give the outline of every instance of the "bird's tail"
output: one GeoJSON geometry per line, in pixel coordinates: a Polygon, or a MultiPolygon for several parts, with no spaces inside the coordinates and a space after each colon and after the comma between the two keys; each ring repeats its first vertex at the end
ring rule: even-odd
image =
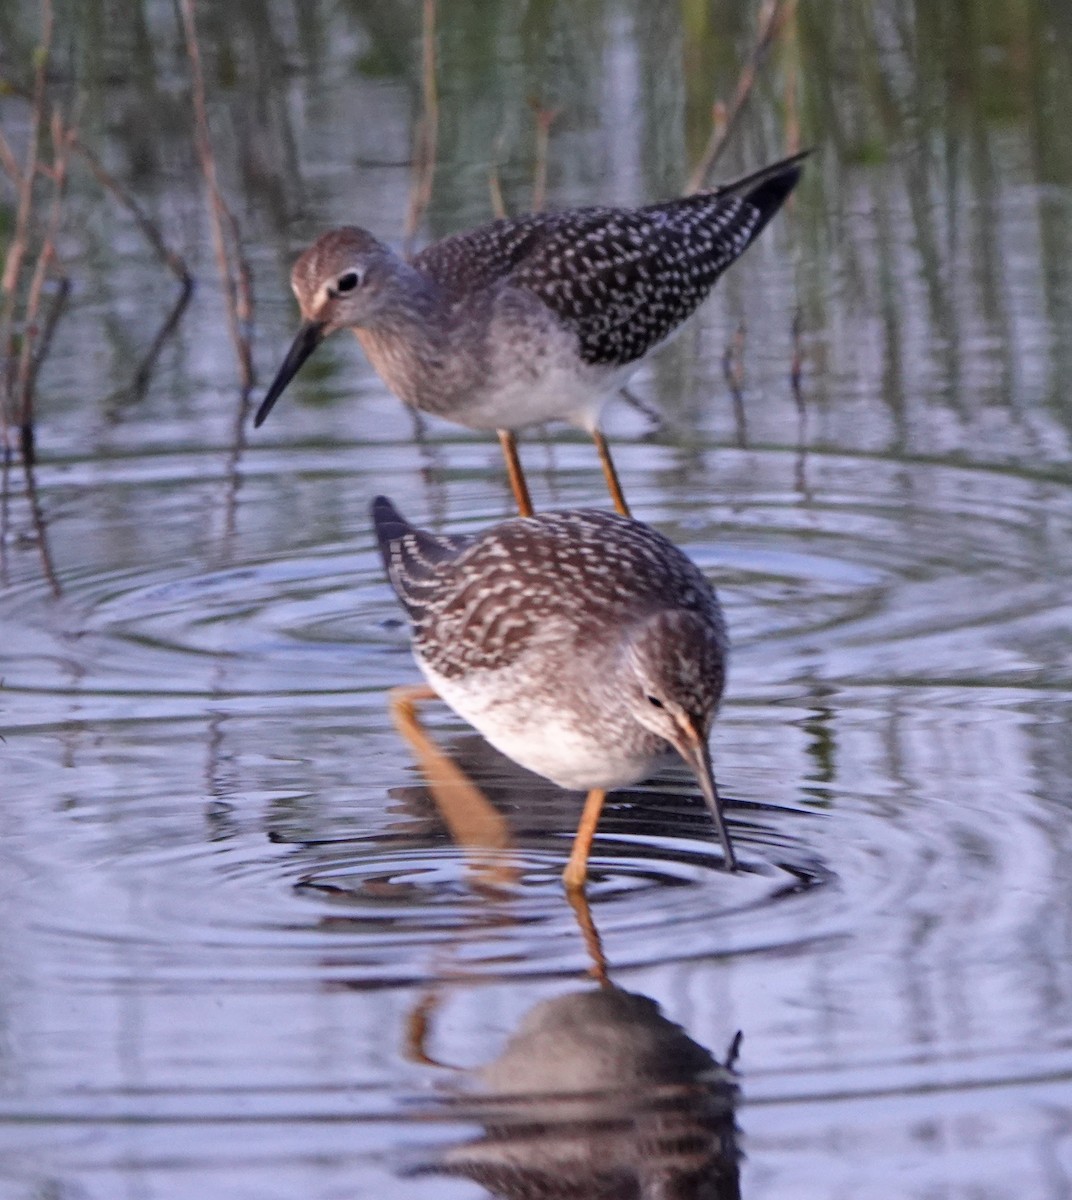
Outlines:
{"type": "Polygon", "coordinates": [[[756,238],[770,220],[779,210],[800,179],[804,160],[813,152],[810,148],[780,161],[766,166],[747,176],[715,189],[718,196],[737,196],[756,209],[761,216],[750,232],[749,243],[756,238]]]}
{"type": "Polygon", "coordinates": [[[413,526],[399,512],[390,499],[377,495],[370,508],[380,553],[389,581],[413,619],[418,619],[427,600],[428,588],[434,584],[437,567],[457,556],[473,540],[465,536],[436,535],[413,526]]]}
{"type": "Polygon", "coordinates": [[[673,225],[682,220],[686,233],[714,218],[717,222],[712,244],[714,254],[710,265],[712,272],[709,284],[751,244],[781,207],[800,179],[804,160],[813,152],[809,149],[768,165],[738,180],[709,189],[697,191],[671,202],[649,206],[650,210],[673,225]]]}
{"type": "Polygon", "coordinates": [[[374,497],[371,507],[371,515],[381,554],[386,555],[391,543],[402,538],[414,528],[399,512],[391,500],[384,495],[374,497]]]}
{"type": "Polygon", "coordinates": [[[738,195],[765,211],[775,212],[793,189],[801,176],[803,163],[814,151],[809,148],[760,169],[731,183],[716,186],[713,191],[720,195],[738,195]]]}
{"type": "Polygon", "coordinates": [[[808,149],[766,166],[751,174],[733,182],[719,186],[708,192],[696,193],[682,202],[714,196],[720,199],[737,197],[754,215],[748,222],[747,236],[735,248],[735,258],[755,240],[778,211],[795,187],[801,177],[803,161],[813,152],[808,149]]]}

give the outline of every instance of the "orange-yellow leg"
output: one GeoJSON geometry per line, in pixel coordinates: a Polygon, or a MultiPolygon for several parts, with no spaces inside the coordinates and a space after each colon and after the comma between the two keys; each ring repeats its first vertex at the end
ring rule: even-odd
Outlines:
{"type": "MultiPolygon", "coordinates": [[[[416,704],[420,701],[439,698],[428,684],[394,687],[390,693],[390,711],[396,728],[412,747],[419,763],[428,780],[432,796],[453,840],[465,849],[498,851],[510,848],[512,843],[506,821],[468,777],[439,749],[421,724],[416,711],[416,704]]],[[[507,884],[513,882],[516,873],[500,861],[491,871],[481,871],[481,877],[491,884],[507,884]]]]}
{"type": "Polygon", "coordinates": [[[448,1065],[430,1056],[427,1049],[433,1014],[442,1002],[442,995],[438,988],[433,987],[424,992],[407,1015],[404,1027],[403,1055],[408,1061],[427,1066],[442,1068],[448,1065]]]}
{"type": "Polygon", "coordinates": [[[399,733],[410,742],[423,766],[424,756],[444,757],[428,736],[420,722],[416,712],[416,706],[418,702],[438,699],[438,695],[432,687],[426,684],[402,685],[392,688],[389,693],[389,706],[392,719],[399,733]]]}
{"type": "Polygon", "coordinates": [[[598,452],[605,479],[616,510],[619,514],[627,517],[631,516],[630,510],[623,494],[617,472],[612,460],[606,439],[598,429],[593,429],[591,433],[598,452]]]}
{"type": "Polygon", "coordinates": [[[587,876],[587,864],[592,844],[606,795],[605,789],[593,789],[588,793],[581,819],[575,837],[570,857],[563,874],[563,880],[568,891],[583,890],[587,876]]]}
{"type": "Polygon", "coordinates": [[[592,915],[585,892],[578,888],[569,888],[567,892],[567,897],[578,923],[587,950],[592,961],[591,974],[603,988],[612,986],[608,974],[608,967],[604,953],[600,936],[592,915]]]}
{"type": "Polygon", "coordinates": [[[534,511],[532,505],[530,495],[518,455],[516,437],[511,430],[499,429],[498,435],[506,463],[509,481],[518,507],[519,515],[523,517],[532,517],[534,511]]]}

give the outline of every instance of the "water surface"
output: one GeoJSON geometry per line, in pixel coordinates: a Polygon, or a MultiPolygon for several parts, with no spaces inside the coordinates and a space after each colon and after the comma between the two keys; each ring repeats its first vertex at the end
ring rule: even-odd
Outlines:
{"type": "MultiPolygon", "coordinates": [[[[473,531],[511,512],[496,445],[431,419],[420,436],[347,338],[321,349],[261,430],[234,443],[240,401],[189,132],[187,80],[171,6],[147,3],[123,29],[89,4],[62,15],[59,83],[85,87],[87,132],[188,258],[200,286],[143,397],[125,389],[175,290],[125,215],[76,173],[63,242],[74,297],[40,381],[37,486],[62,595],[52,596],[18,471],[13,472],[0,595],[0,1197],[480,1197],[544,1183],[565,1194],[791,1197],[1046,1198],[1072,1196],[1072,932],[1069,897],[1072,494],[1070,431],[1072,146],[1066,124],[1072,36],[1060,7],[1038,2],[929,6],[800,4],[773,51],[718,173],[730,177],[787,152],[795,121],[816,152],[794,202],[724,280],[696,323],[634,383],[662,423],[618,402],[606,421],[633,510],[684,546],[720,588],[734,640],[730,687],[712,747],[743,872],[726,876],[702,800],[683,768],[611,798],[597,841],[589,899],[614,989],[593,980],[591,942],[558,883],[582,801],[518,771],[443,709],[428,708],[429,727],[512,823],[514,886],[493,895],[475,886],[386,710],[385,690],[418,677],[372,542],[367,505],[381,490],[430,527],[473,531]],[[723,361],[740,328],[741,396],[732,396],[723,361]]],[[[712,98],[730,96],[755,32],[755,5],[605,3],[442,6],[439,41],[440,157],[422,239],[489,218],[492,161],[511,211],[529,203],[536,150],[531,97],[558,109],[546,160],[551,203],[641,201],[677,189],[706,139],[712,98]]],[[[344,219],[402,237],[420,92],[420,6],[319,4],[202,14],[219,162],[255,268],[257,367],[270,377],[296,325],[285,273],[307,234],[344,219]]],[[[604,503],[594,451],[584,438],[557,429],[523,442],[537,506],[604,503]]],[[[37,14],[26,4],[3,16],[5,70],[20,71],[37,14]]],[[[0,108],[10,138],[24,130],[25,110],[10,98],[0,108]]]]}

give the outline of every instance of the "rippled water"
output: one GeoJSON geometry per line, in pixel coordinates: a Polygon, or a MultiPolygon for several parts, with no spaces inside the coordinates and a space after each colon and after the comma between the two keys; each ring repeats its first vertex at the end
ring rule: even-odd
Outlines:
{"type": "MultiPolygon", "coordinates": [[[[834,134],[864,86],[856,77],[828,83],[831,109],[807,131],[820,148],[795,205],[734,270],[696,325],[635,386],[667,414],[661,429],[620,403],[607,422],[633,510],[682,544],[719,586],[733,637],[730,687],[712,746],[742,872],[726,875],[702,800],[683,768],[610,798],[594,850],[589,919],[570,908],[558,881],[582,801],[521,772],[442,709],[427,709],[434,735],[510,821],[515,847],[500,856],[508,887],[479,887],[386,712],[386,689],[417,678],[398,609],[374,553],[367,504],[387,490],[414,520],[457,531],[481,528],[511,511],[496,446],[434,422],[417,441],[411,421],[341,337],[236,452],[234,374],[194,184],[164,170],[158,203],[181,214],[203,286],[144,401],[112,406],[148,316],[119,331],[144,281],[146,306],[167,301],[152,259],[130,239],[87,267],[43,382],[37,487],[62,595],[52,596],[16,471],[0,591],[0,765],[0,1197],[372,1196],[593,1195],[795,1197],[1072,1197],[1072,929],[1069,918],[1072,480],[1066,377],[1071,175],[1045,148],[1061,136],[1025,105],[987,125],[984,88],[967,96],[976,133],[964,172],[923,155],[912,131],[932,120],[923,27],[907,50],[880,21],[878,64],[893,80],[906,59],[919,88],[898,98],[891,160],[858,162],[834,134]],[[744,398],[735,410],[721,358],[743,320],[744,398]],[[801,312],[804,385],[799,406],[790,384],[794,313],[801,312]],[[614,987],[598,985],[597,935],[614,987]]],[[[371,49],[391,46],[409,64],[413,38],[389,40],[370,8],[364,19],[316,11],[333,38],[319,111],[287,100],[299,137],[310,228],[345,214],[397,234],[405,203],[412,65],[372,68],[371,49]],[[362,101],[385,119],[332,144],[338,88],[356,78],[362,101]]],[[[547,66],[574,112],[552,144],[552,196],[562,202],[648,195],[684,149],[645,143],[649,120],[673,130],[676,100],[648,87],[649,56],[701,36],[670,21],[655,36],[637,5],[601,7],[601,73],[561,81],[598,50],[573,45],[547,66]],[[597,111],[582,103],[593,78],[608,91],[597,111]],[[594,158],[617,114],[621,145],[594,158]]],[[[444,31],[444,145],[432,232],[486,217],[487,108],[458,43],[473,14],[444,31]]],[[[538,506],[603,503],[595,455],[586,440],[560,431],[522,446],[538,506]]],[[[251,213],[260,308],[258,363],[270,372],[294,325],[284,271],[295,237],[251,213]]],[[[779,154],[776,96],[758,95],[732,170],[779,154]]],[[[992,34],[946,55],[1014,70],[1019,42],[992,34]]],[[[507,75],[534,61],[510,39],[508,6],[492,6],[498,61],[507,75]]],[[[804,4],[797,29],[805,68],[820,75],[820,41],[804,4]]],[[[510,91],[506,112],[519,129],[532,116],[510,91]]],[[[298,87],[313,67],[289,41],[298,87]]],[[[752,9],[742,5],[734,35],[746,43],[752,9]]],[[[955,142],[956,113],[931,130],[955,142]]]]}

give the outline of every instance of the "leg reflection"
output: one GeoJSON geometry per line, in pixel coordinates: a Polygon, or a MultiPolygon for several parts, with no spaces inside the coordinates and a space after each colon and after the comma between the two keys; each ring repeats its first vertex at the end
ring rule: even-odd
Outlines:
{"type": "Polygon", "coordinates": [[[427,684],[396,687],[390,692],[390,710],[395,726],[412,748],[428,783],[434,802],[453,840],[466,851],[475,883],[495,889],[507,888],[517,883],[517,865],[503,855],[514,847],[507,822],[469,778],[431,739],[418,718],[416,708],[417,702],[439,698],[427,684]]]}

